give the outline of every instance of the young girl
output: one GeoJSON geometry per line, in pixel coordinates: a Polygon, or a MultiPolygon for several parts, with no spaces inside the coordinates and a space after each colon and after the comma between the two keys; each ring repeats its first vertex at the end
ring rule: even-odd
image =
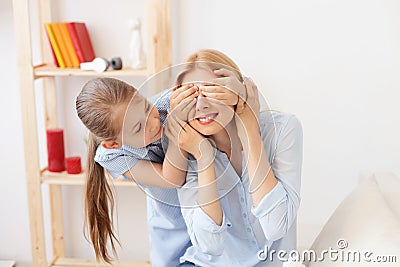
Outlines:
{"type": "MultiPolygon", "coordinates": [[[[109,263],[111,259],[107,249],[108,240],[115,255],[115,242],[119,243],[114,233],[112,220],[113,206],[113,197],[104,172],[104,168],[115,178],[122,175],[127,179],[133,179],[144,186],[147,194],[149,236],[152,255],[152,262],[154,266],[176,266],[179,262],[179,258],[190,244],[186,228],[179,208],[157,201],[157,199],[166,199],[170,202],[178,202],[176,188],[184,183],[186,175],[186,155],[178,158],[179,148],[173,143],[169,144],[166,155],[175,159],[174,165],[169,161],[164,161],[163,145],[167,142],[166,138],[161,138],[162,127],[166,125],[166,117],[170,107],[170,99],[171,91],[167,90],[156,97],[155,106],[139,94],[136,89],[122,81],[110,78],[96,78],[86,83],[76,100],[76,108],[79,117],[89,131],[85,208],[85,226],[87,226],[97,259],[102,259],[109,263]],[[165,242],[168,242],[169,249],[165,249],[165,242]]],[[[171,105],[177,112],[178,118],[182,114],[187,114],[189,109],[194,105],[197,89],[190,84],[176,91],[180,97],[174,97],[171,105]]]]}
{"type": "MultiPolygon", "coordinates": [[[[176,266],[179,262],[179,258],[191,244],[179,206],[176,189],[160,188],[156,187],[178,187],[184,183],[186,175],[187,153],[180,156],[176,142],[170,142],[165,156],[164,151],[167,141],[165,137],[160,137],[160,124],[164,127],[167,123],[166,131],[171,140],[177,140],[180,127],[187,118],[188,112],[193,105],[198,94],[198,88],[192,84],[185,85],[173,91],[167,90],[154,98],[155,107],[145,99],[131,86],[119,80],[108,78],[98,78],[90,81],[84,86],[76,101],[78,116],[89,130],[88,169],[86,186],[85,213],[86,222],[95,251],[97,259],[111,260],[106,246],[109,240],[115,255],[114,242],[118,242],[112,226],[113,197],[104,174],[104,168],[115,178],[122,175],[128,179],[134,179],[146,189],[147,195],[149,234],[153,266],[176,266]],[[166,118],[171,106],[174,117],[167,122],[166,118]],[[173,163],[163,158],[174,159],[173,163]]],[[[237,94],[230,92],[224,94],[231,104],[237,104],[239,110],[243,105],[237,94]]],[[[193,147],[200,147],[201,138],[194,138],[189,141],[193,147]]],[[[196,132],[190,127],[184,126],[184,133],[192,134],[196,132]]]]}
{"type": "Polygon", "coordinates": [[[263,112],[258,116],[256,111],[259,107],[257,99],[257,87],[249,86],[247,101],[243,111],[235,114],[234,106],[220,103],[227,98],[221,97],[227,86],[239,93],[240,89],[231,87],[243,87],[238,67],[224,55],[215,50],[211,54],[218,54],[231,69],[224,68],[216,70],[213,64],[206,64],[215,60],[209,54],[201,51],[188,58],[188,62],[204,62],[200,64],[193,64],[178,77],[178,84],[202,81],[199,85],[200,91],[196,104],[189,114],[189,125],[204,137],[201,148],[190,146],[189,140],[194,140],[194,133],[180,135],[179,143],[181,148],[189,152],[193,157],[189,164],[185,185],[177,190],[182,207],[182,211],[192,243],[181,259],[182,266],[282,266],[282,262],[277,258],[278,252],[282,250],[287,253],[296,248],[296,216],[300,201],[300,187],[302,152],[302,131],[301,124],[295,116],[282,113],[263,112]],[[260,251],[268,256],[260,258],[260,251]],[[274,250],[275,254],[268,253],[274,250]]]}

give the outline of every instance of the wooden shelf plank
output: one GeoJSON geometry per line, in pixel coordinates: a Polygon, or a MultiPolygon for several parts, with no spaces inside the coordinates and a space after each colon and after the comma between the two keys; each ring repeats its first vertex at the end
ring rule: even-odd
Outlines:
{"type": "Polygon", "coordinates": [[[109,77],[110,76],[116,77],[131,76],[147,76],[147,69],[140,69],[138,70],[130,68],[124,68],[120,70],[114,70],[110,69],[104,72],[99,73],[94,71],[83,71],[78,68],[58,68],[52,65],[48,64],[41,64],[41,65],[34,67],[34,71],[35,79],[45,77],[68,76],[97,76],[95,77],[105,76],[109,77]]]}
{"type": "MultiPolygon", "coordinates": [[[[64,171],[65,172],[51,172],[46,169],[45,169],[41,171],[41,182],[45,184],[64,185],[84,185],[85,181],[85,173],[83,172],[80,174],[68,174],[64,171]]],[[[122,177],[115,179],[113,179],[109,176],[108,175],[109,182],[113,184],[114,186],[133,187],[138,187],[136,183],[131,181],[124,180],[122,177]]]]}
{"type": "Polygon", "coordinates": [[[111,265],[104,263],[98,263],[94,260],[77,259],[69,258],[58,258],[49,266],[54,267],[69,267],[73,266],[88,267],[107,267],[111,266],[124,267],[151,267],[151,263],[147,261],[122,261],[118,262],[116,261],[111,264],[113,265],[111,265]]]}

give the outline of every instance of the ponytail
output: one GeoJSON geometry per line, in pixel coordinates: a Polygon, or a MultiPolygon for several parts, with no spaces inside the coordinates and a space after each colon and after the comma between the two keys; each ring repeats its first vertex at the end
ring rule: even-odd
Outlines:
{"type": "Polygon", "coordinates": [[[76,107],[77,115],[89,131],[87,162],[87,174],[85,188],[85,208],[84,235],[87,240],[92,243],[97,260],[101,259],[110,264],[112,259],[106,246],[110,243],[113,254],[117,257],[115,248],[115,244],[121,245],[114,232],[113,222],[114,200],[112,192],[105,174],[103,167],[94,161],[94,158],[97,148],[102,140],[115,140],[120,132],[121,126],[115,113],[116,107],[122,104],[129,103],[134,95],[137,91],[134,87],[118,79],[103,77],[98,77],[87,82],[83,87],[76,99],[76,107]]]}
{"type": "MultiPolygon", "coordinates": [[[[107,247],[108,239],[110,242],[113,254],[117,256],[115,244],[121,245],[114,232],[113,222],[114,200],[112,192],[107,180],[104,169],[101,165],[94,161],[96,150],[100,143],[92,133],[89,133],[87,160],[87,174],[85,186],[85,216],[84,227],[88,232],[95,251],[96,260],[103,259],[106,263],[111,263],[111,257],[109,254],[107,247]]],[[[86,239],[90,242],[85,231],[84,234],[86,239]]]]}

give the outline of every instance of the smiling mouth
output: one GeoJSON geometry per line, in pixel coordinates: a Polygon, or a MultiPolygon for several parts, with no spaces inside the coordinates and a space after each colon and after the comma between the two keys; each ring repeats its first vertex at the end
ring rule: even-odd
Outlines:
{"type": "Polygon", "coordinates": [[[212,114],[208,114],[204,116],[201,116],[196,118],[198,122],[202,125],[206,125],[211,123],[214,122],[216,117],[217,117],[218,113],[214,113],[212,114]]]}

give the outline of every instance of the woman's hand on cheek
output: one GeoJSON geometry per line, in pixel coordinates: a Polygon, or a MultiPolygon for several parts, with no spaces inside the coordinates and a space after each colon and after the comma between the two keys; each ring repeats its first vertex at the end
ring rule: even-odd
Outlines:
{"type": "Polygon", "coordinates": [[[244,86],[245,84],[247,98],[243,107],[240,111],[236,111],[239,115],[240,116],[244,115],[248,116],[252,115],[256,117],[258,121],[260,111],[260,107],[258,89],[256,85],[252,79],[250,78],[245,78],[244,81],[244,86]]]}
{"type": "Polygon", "coordinates": [[[245,78],[244,83],[246,88],[247,94],[247,100],[239,111],[239,104],[236,112],[235,119],[236,125],[238,132],[238,134],[242,142],[247,142],[249,138],[253,139],[258,135],[259,137],[259,125],[258,121],[260,110],[258,91],[257,87],[251,78],[245,78]]]}
{"type": "Polygon", "coordinates": [[[172,115],[168,119],[167,124],[164,131],[168,138],[176,144],[180,149],[185,151],[193,155],[198,160],[203,154],[212,153],[212,147],[208,140],[202,135],[194,129],[186,122],[182,120],[177,117],[172,115]]]}

